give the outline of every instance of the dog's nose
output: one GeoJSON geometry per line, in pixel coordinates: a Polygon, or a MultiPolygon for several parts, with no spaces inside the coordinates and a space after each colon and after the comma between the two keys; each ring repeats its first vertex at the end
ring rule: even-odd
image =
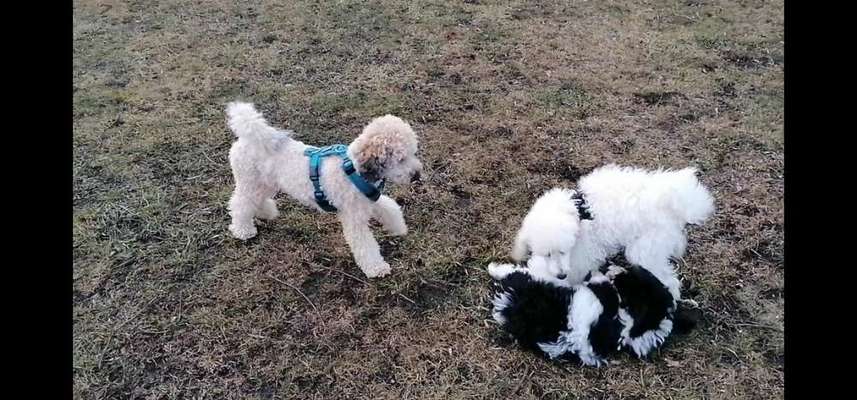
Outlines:
{"type": "Polygon", "coordinates": [[[421,173],[418,171],[412,175],[411,180],[412,183],[419,182],[421,181],[421,173]]]}
{"type": "Polygon", "coordinates": [[[566,279],[567,275],[564,273],[559,273],[561,274],[557,275],[557,279],[562,280],[566,279]]]}

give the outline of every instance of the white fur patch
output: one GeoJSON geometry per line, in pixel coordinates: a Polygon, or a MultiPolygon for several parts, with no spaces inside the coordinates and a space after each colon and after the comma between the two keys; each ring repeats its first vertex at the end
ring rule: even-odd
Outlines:
{"type": "Polygon", "coordinates": [[[558,279],[556,275],[562,271],[557,265],[552,265],[552,260],[547,257],[534,255],[527,261],[527,266],[526,271],[530,277],[537,281],[548,283],[560,287],[570,287],[573,285],[566,279],[558,279]]]}
{"type": "Polygon", "coordinates": [[[589,341],[589,335],[591,327],[596,323],[603,311],[603,307],[595,294],[587,286],[579,286],[574,294],[572,303],[570,307],[569,326],[571,330],[569,339],[572,343],[572,349],[578,356],[584,364],[592,366],[599,366],[604,363],[604,359],[597,355],[594,350],[589,341]]]}
{"type": "Polygon", "coordinates": [[[569,332],[563,331],[556,342],[537,343],[538,347],[552,360],[557,358],[571,351],[572,344],[566,339],[569,332]]]}
{"type": "Polygon", "coordinates": [[[625,309],[619,309],[619,318],[623,326],[621,334],[622,344],[631,348],[634,353],[639,357],[645,357],[653,350],[661,346],[671,332],[673,325],[671,320],[665,319],[660,322],[658,329],[647,331],[637,338],[630,338],[630,331],[634,323],[633,317],[630,316],[625,309]]]}
{"type": "Polygon", "coordinates": [[[493,263],[493,262],[488,265],[488,273],[493,279],[498,281],[503,279],[511,273],[515,272],[516,268],[513,264],[507,264],[493,263]]]}
{"type": "Polygon", "coordinates": [[[496,294],[492,302],[493,306],[493,310],[492,315],[495,321],[502,325],[506,324],[508,322],[501,312],[505,309],[510,306],[511,302],[509,293],[505,292],[496,294]]]}
{"type": "Polygon", "coordinates": [[[553,360],[565,354],[570,353],[576,354],[584,365],[599,367],[608,363],[605,359],[595,355],[586,337],[581,337],[580,335],[570,331],[562,331],[557,341],[545,343],[537,343],[540,349],[553,360]]]}

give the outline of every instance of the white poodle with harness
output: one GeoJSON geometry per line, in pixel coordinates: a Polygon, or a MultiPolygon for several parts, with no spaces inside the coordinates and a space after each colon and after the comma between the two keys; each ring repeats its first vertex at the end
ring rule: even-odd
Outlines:
{"type": "Polygon", "coordinates": [[[342,226],[345,239],[350,247],[357,265],[367,277],[380,277],[390,273],[390,266],[383,258],[369,225],[370,219],[376,219],[392,235],[405,235],[408,229],[399,206],[392,198],[381,194],[385,181],[403,184],[418,180],[423,166],[416,155],[418,140],[412,128],[400,118],[390,115],[373,119],[350,145],[336,145],[319,148],[307,145],[291,137],[293,132],[272,127],[250,103],[234,102],[227,106],[228,125],[238,138],[231,148],[229,155],[235,182],[235,189],[228,206],[232,220],[229,229],[233,236],[242,240],[250,239],[258,233],[253,218],[274,219],[279,215],[273,196],[279,192],[284,192],[303,204],[321,211],[335,212],[342,226]]]}

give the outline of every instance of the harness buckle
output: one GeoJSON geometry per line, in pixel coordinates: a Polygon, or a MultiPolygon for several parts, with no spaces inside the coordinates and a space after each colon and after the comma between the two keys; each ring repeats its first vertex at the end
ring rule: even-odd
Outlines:
{"type": "Polygon", "coordinates": [[[346,159],[342,164],[342,167],[347,175],[349,175],[353,174],[356,170],[353,164],[353,163],[350,159],[346,159]]]}

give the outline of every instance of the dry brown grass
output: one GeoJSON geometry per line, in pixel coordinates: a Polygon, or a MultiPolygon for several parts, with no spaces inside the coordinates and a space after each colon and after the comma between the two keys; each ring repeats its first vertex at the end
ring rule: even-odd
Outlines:
{"type": "Polygon", "coordinates": [[[466,1],[460,2],[383,0],[363,2],[77,1],[74,7],[74,387],[75,398],[502,398],[778,398],[783,396],[783,5],[781,1],[466,1]],[[486,261],[506,255],[517,224],[536,195],[555,185],[571,185],[578,176],[609,161],[649,167],[698,165],[716,196],[720,212],[706,226],[691,230],[689,252],[681,273],[694,286],[706,316],[697,332],[675,340],[649,364],[619,356],[619,365],[600,370],[548,363],[517,349],[488,322],[486,261]],[[295,129],[304,141],[320,144],[349,141],[371,117],[391,111],[413,122],[421,137],[427,180],[423,186],[390,190],[403,205],[412,232],[404,238],[382,238],[384,253],[395,269],[392,277],[364,283],[331,216],[315,214],[282,199],[282,218],[261,227],[259,237],[245,244],[228,237],[225,205],[232,187],[227,155],[232,138],[224,125],[223,104],[237,97],[256,101],[274,123],[295,129]]]}

